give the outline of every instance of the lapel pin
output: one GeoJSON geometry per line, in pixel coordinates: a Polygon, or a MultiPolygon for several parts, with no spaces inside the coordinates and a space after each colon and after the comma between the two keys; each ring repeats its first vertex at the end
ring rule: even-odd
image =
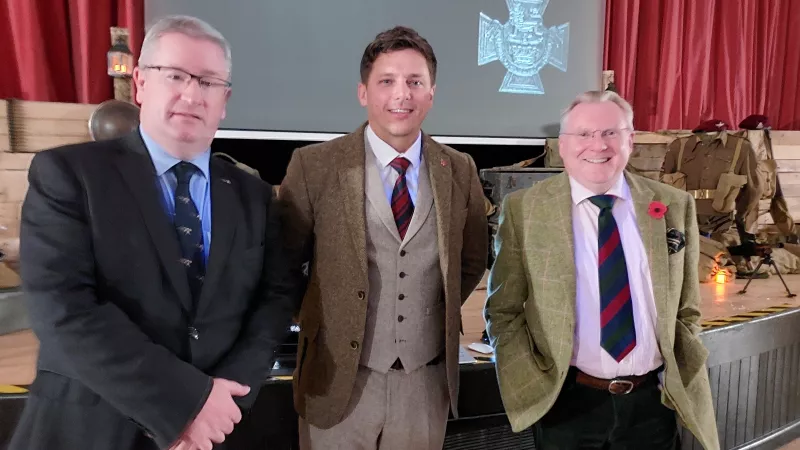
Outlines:
{"type": "Polygon", "coordinates": [[[447,167],[447,163],[448,164],[446,160],[442,158],[440,162],[442,167],[447,167]]]}
{"type": "Polygon", "coordinates": [[[220,180],[224,183],[229,184],[231,184],[231,181],[229,179],[225,178],[221,178],[220,180]]]}

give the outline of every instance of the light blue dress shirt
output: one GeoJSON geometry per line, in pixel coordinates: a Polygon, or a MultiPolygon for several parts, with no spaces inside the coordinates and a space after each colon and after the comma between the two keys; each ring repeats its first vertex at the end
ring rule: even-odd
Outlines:
{"type": "MultiPolygon", "coordinates": [[[[207,266],[211,242],[211,214],[210,177],[210,153],[210,148],[189,162],[197,167],[200,171],[193,174],[190,180],[190,195],[201,216],[203,234],[204,258],[207,266]]],[[[177,184],[177,178],[174,172],[169,169],[181,161],[168,153],[149,136],[143,131],[140,125],[139,131],[153,162],[159,182],[160,189],[163,195],[163,203],[170,222],[174,222],[175,208],[174,194],[177,184]]]]}

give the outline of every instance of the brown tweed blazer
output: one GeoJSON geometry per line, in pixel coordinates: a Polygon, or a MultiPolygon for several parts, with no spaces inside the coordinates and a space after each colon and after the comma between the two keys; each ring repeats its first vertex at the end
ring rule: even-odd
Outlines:
{"type": "MultiPolygon", "coordinates": [[[[292,156],[280,192],[288,254],[304,256],[294,264],[299,272],[299,263],[310,261],[307,284],[299,314],[300,332],[297,365],[294,375],[294,394],[296,411],[307,421],[320,428],[329,428],[341,421],[351,396],[359,362],[365,326],[369,289],[367,273],[365,213],[365,122],[357,131],[330,141],[298,149],[292,156]]],[[[452,411],[456,416],[459,382],[458,351],[462,304],[477,285],[485,271],[488,251],[488,230],[483,193],[474,162],[470,156],[438,143],[423,133],[423,153],[429,174],[437,219],[437,232],[446,307],[445,337],[447,378],[452,411]]]]}

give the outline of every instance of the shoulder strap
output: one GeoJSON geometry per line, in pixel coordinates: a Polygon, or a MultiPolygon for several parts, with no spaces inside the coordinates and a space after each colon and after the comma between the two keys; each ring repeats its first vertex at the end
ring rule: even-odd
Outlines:
{"type": "Polygon", "coordinates": [[[682,138],[681,141],[680,148],[678,156],[677,163],[676,171],[679,172],[681,171],[682,160],[686,144],[688,140],[688,138],[682,138]]]}
{"type": "Polygon", "coordinates": [[[737,142],[737,143],[734,155],[729,171],[729,173],[734,173],[735,168],[740,154],[744,139],[740,138],[739,138],[737,142]]]}

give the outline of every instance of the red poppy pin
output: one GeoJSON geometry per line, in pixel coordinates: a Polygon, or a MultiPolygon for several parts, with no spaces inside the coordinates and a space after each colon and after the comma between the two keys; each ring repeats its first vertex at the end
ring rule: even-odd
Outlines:
{"type": "Polygon", "coordinates": [[[658,201],[654,201],[650,203],[648,212],[650,216],[656,219],[662,219],[667,211],[667,206],[662,203],[658,201]]]}

